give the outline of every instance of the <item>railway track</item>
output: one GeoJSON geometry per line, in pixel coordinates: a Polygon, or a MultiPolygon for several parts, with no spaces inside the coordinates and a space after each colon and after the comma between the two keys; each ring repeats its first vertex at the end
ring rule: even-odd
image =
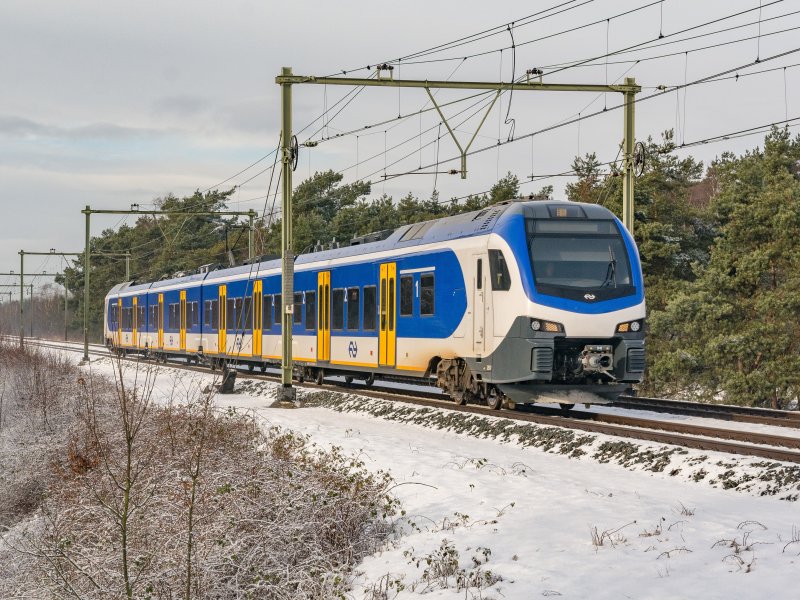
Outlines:
{"type": "MultiPolygon", "coordinates": [[[[487,416],[501,416],[507,419],[561,427],[700,450],[722,452],[800,464],[800,437],[794,437],[623,415],[613,415],[582,411],[566,411],[544,406],[527,406],[511,411],[496,412],[484,406],[471,405],[463,406],[456,405],[442,393],[428,390],[400,390],[334,382],[319,384],[305,382],[303,386],[312,389],[328,389],[332,386],[353,393],[379,399],[395,400],[418,405],[487,416]]],[[[725,407],[719,411],[720,405],[713,405],[711,411],[687,402],[656,399],[626,399],[614,404],[618,407],[639,410],[656,410],[665,413],[675,403],[677,413],[716,419],[800,428],[800,419],[796,419],[792,412],[785,416],[774,414],[788,412],[757,409],[741,410],[746,407],[725,407]]],[[[277,380],[280,376],[269,373],[256,373],[239,369],[237,376],[257,380],[277,380]]],[[[28,343],[42,347],[82,352],[82,349],[42,340],[29,340],[28,343]]],[[[170,359],[168,365],[172,368],[208,373],[208,368],[170,359]]],[[[104,346],[95,345],[90,348],[90,355],[112,357],[104,346]]],[[[120,359],[132,362],[144,362],[139,358],[128,357],[120,359]]]]}
{"type": "Polygon", "coordinates": [[[743,422],[783,427],[800,428],[800,411],[790,411],[718,404],[697,403],[685,401],[642,397],[620,396],[618,400],[610,405],[619,408],[703,417],[734,422],[743,422]]]}

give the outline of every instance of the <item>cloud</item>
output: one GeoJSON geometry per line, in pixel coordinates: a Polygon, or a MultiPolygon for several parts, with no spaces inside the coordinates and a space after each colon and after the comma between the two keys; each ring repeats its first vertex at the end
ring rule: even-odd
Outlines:
{"type": "Polygon", "coordinates": [[[68,141],[108,141],[113,142],[131,140],[144,140],[161,138],[172,133],[164,130],[130,127],[104,122],[92,123],[75,127],[63,127],[42,123],[23,117],[11,115],[0,115],[0,136],[27,140],[48,138],[55,141],[59,140],[68,141]]]}

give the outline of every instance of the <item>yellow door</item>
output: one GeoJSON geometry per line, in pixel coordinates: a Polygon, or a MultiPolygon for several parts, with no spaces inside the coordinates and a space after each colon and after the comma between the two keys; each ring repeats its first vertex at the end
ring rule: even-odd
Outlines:
{"type": "Polygon", "coordinates": [[[122,316],[123,312],[122,303],[121,297],[117,302],[117,328],[116,345],[121,347],[122,339],[122,323],[123,321],[122,316]]]}
{"type": "Polygon", "coordinates": [[[218,293],[218,351],[221,355],[226,352],[226,303],[227,297],[225,285],[220,285],[218,293]]]}
{"type": "Polygon", "coordinates": [[[138,314],[138,301],[137,297],[133,297],[132,320],[132,347],[138,347],[137,341],[138,314]]]}
{"type": "Polygon", "coordinates": [[[164,315],[163,306],[163,301],[164,299],[163,294],[159,294],[158,297],[157,322],[158,324],[158,348],[162,350],[164,346],[163,341],[163,313],[164,315]]]}
{"type": "Polygon", "coordinates": [[[330,272],[319,272],[318,277],[317,304],[318,308],[317,329],[317,361],[330,361],[331,336],[330,331],[330,272]]]}
{"type": "Polygon", "coordinates": [[[179,343],[180,344],[179,348],[182,352],[186,350],[186,291],[182,290],[180,293],[180,313],[179,322],[180,326],[179,343]]]}
{"type": "Polygon", "coordinates": [[[380,287],[379,291],[380,297],[379,301],[380,311],[379,354],[379,366],[395,366],[396,357],[396,263],[388,263],[380,265],[380,287]]]}
{"type": "Polygon", "coordinates": [[[263,325],[262,320],[262,304],[263,300],[262,289],[263,282],[260,280],[254,281],[252,306],[253,314],[253,339],[252,348],[254,357],[260,357],[262,353],[262,329],[263,325]]]}

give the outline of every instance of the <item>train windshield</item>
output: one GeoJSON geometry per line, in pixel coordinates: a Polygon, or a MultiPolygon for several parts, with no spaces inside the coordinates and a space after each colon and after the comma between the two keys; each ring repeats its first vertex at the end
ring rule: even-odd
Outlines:
{"type": "Polygon", "coordinates": [[[633,294],[635,290],[632,282],[630,263],[627,250],[617,224],[611,220],[578,220],[530,219],[526,224],[531,264],[536,288],[540,293],[568,298],[593,301],[609,299],[633,294]]]}

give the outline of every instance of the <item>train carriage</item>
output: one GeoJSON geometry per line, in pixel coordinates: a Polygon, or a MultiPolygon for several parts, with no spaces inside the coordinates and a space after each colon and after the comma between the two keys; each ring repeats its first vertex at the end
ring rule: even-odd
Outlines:
{"type": "Polygon", "coordinates": [[[226,360],[263,366],[281,361],[281,311],[289,310],[293,316],[293,356],[299,376],[322,379],[327,373],[371,380],[382,377],[432,378],[458,402],[483,401],[498,407],[506,398],[516,402],[538,402],[554,392],[587,391],[609,400],[641,380],[644,370],[644,288],[635,242],[621,223],[604,207],[568,202],[505,202],[480,211],[401,227],[396,230],[355,240],[350,246],[300,255],[295,262],[294,294],[289,300],[281,297],[280,261],[275,260],[184,276],[148,284],[115,286],[106,297],[106,342],[117,350],[184,355],[217,364],[226,360]],[[145,302],[146,321],[136,340],[136,316],[127,316],[135,301],[137,316],[145,302]]]}

